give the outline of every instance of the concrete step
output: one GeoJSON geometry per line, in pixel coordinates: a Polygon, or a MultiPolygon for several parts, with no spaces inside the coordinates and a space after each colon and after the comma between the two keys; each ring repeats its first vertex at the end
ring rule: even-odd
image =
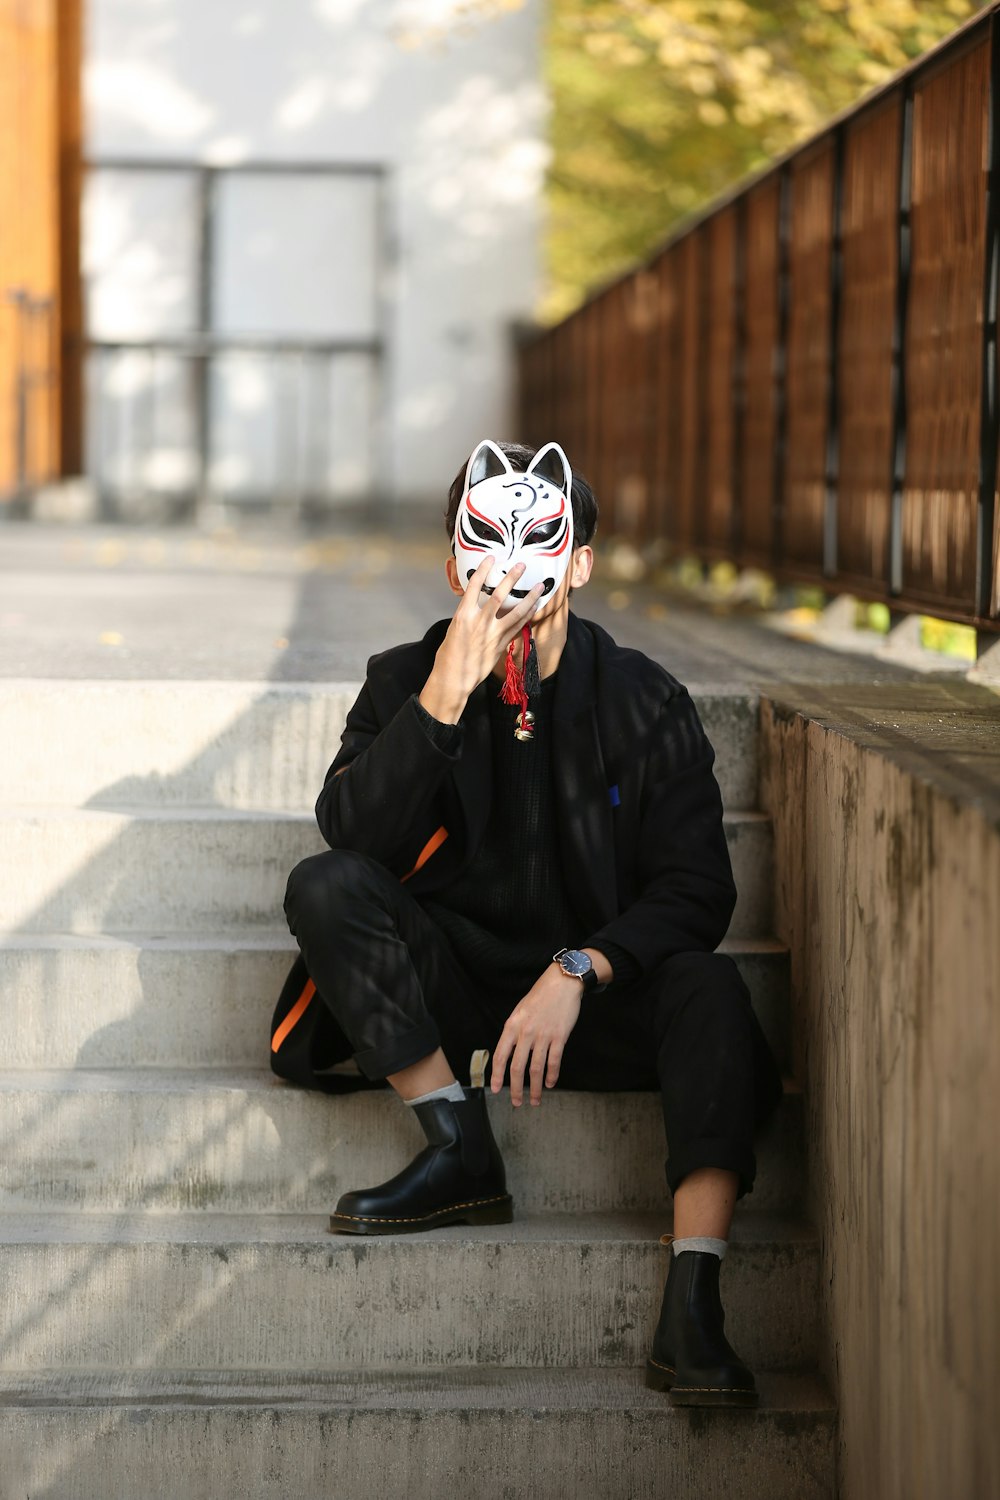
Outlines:
{"type": "MultiPolygon", "coordinates": [[[[238,936],[133,934],[120,936],[31,933],[0,934],[0,990],[17,1020],[5,1036],[4,1059],[9,1067],[258,1067],[267,1061],[270,1018],[297,948],[286,926],[248,929],[238,936]]],[[[734,939],[727,936],[718,949],[731,954],[750,990],[757,1014],[783,1068],[788,1062],[788,950],[772,939],[734,939]]]]}
{"type": "Polygon", "coordinates": [[[429,1500],[438,1496],[466,1497],[488,1489],[511,1500],[694,1500],[724,1495],[734,1500],[833,1500],[835,1412],[826,1388],[812,1375],[760,1374],[760,1407],[746,1411],[683,1412],[643,1386],[641,1369],[512,1370],[475,1368],[377,1378],[154,1371],[7,1376],[0,1405],[4,1434],[5,1476],[11,1495],[78,1500],[140,1494],[146,1500],[216,1500],[241,1494],[256,1500],[350,1500],[372,1493],[384,1500],[429,1500]]]}
{"type": "MultiPolygon", "coordinates": [[[[328,1214],[343,1191],[384,1181],[413,1157],[425,1142],[418,1123],[387,1089],[335,1097],[288,1086],[267,1072],[143,1070],[0,1072],[0,1211],[71,1209],[115,1211],[139,1209],[328,1214]]],[[[519,1212],[581,1212],[636,1209],[668,1212],[663,1162],[667,1151],[658,1093],[581,1093],[556,1089],[537,1107],[512,1108],[507,1092],[490,1101],[491,1119],[507,1165],[509,1185],[519,1212]]],[[[757,1143],[758,1173],[754,1190],[740,1201],[737,1213],[794,1212],[801,1206],[803,1166],[802,1097],[790,1084],[783,1106],[757,1143]]]]}
{"type": "MultiPolygon", "coordinates": [[[[367,1239],[330,1233],[326,1216],[262,1215],[45,1213],[0,1216],[0,1325],[5,1329],[0,1365],[4,1371],[122,1369],[399,1372],[459,1365],[536,1367],[635,1366],[644,1361],[659,1309],[669,1252],[658,1243],[662,1215],[520,1215],[512,1225],[483,1228],[456,1226],[419,1234],[367,1239]]],[[[736,1224],[722,1268],[727,1335],[753,1369],[814,1369],[817,1352],[818,1241],[802,1222],[748,1215],[736,1224]]]]}
{"type": "MultiPolygon", "coordinates": [[[[313,808],[327,769],[339,747],[344,721],[361,685],[357,682],[305,683],[178,681],[75,681],[0,679],[0,724],[17,725],[17,732],[3,735],[0,753],[0,805],[12,806],[48,800],[67,806],[213,806],[236,809],[301,811],[313,808]],[[73,757],[64,754],[68,735],[73,741],[73,757]]],[[[756,807],[758,694],[705,689],[690,689],[708,736],[716,750],[716,772],[726,805],[736,810],[756,807]]]]}
{"type": "MultiPolygon", "coordinates": [[[[63,932],[225,932],[255,924],[280,922],[288,873],[302,858],[326,848],[312,814],[210,810],[138,808],[127,812],[50,808],[0,809],[0,930],[63,932]]],[[[767,815],[751,812],[725,813],[725,825],[739,897],[729,933],[730,937],[771,936],[772,890],[772,826],[767,815]]]]}

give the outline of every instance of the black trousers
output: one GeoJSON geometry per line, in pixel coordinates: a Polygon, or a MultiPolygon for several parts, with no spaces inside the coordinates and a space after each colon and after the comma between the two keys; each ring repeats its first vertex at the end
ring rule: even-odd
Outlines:
{"type": "MultiPolygon", "coordinates": [[[[585,1090],[660,1090],[669,1151],[665,1178],[672,1193],[690,1170],[709,1165],[739,1174],[738,1197],[752,1190],[756,1170],[753,1137],[773,1112],[783,1092],[780,1071],[751,1006],[751,995],[733,959],[728,954],[694,951],[675,954],[636,981],[588,997],[565,1048],[557,1087],[585,1090]]],[[[507,1018],[522,994],[498,991],[466,971],[443,933],[399,880],[371,857],[348,850],[329,850],[302,860],[288,877],[284,906],[287,921],[318,993],[351,1043],[359,1069],[370,1079],[382,1079],[442,1047],[459,1081],[467,1082],[470,1055],[477,1048],[494,1049],[507,1018]]],[[[564,943],[563,934],[553,937],[553,951],[564,943]]]]}

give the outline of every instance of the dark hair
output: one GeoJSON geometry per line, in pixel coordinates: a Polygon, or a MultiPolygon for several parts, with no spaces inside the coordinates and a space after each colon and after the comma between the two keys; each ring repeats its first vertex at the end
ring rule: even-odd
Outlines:
{"type": "MultiPolygon", "coordinates": [[[[589,543],[596,532],[598,519],[598,507],[596,498],[587,480],[574,471],[571,498],[573,517],[574,548],[589,543]]],[[[457,511],[462,498],[468,457],[459,470],[449,488],[447,506],[444,517],[452,550],[457,511]]],[[[538,450],[522,444],[498,441],[497,445],[518,471],[525,472],[538,450]]]]}

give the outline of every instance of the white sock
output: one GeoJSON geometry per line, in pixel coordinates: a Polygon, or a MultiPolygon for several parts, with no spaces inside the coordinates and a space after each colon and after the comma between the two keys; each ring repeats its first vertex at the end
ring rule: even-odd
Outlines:
{"type": "Polygon", "coordinates": [[[707,1237],[687,1237],[689,1238],[673,1239],[671,1248],[675,1256],[686,1250],[711,1252],[722,1259],[726,1251],[727,1245],[727,1240],[721,1238],[707,1237]]]}
{"type": "Polygon", "coordinates": [[[462,1102],[465,1098],[464,1090],[458,1082],[453,1080],[448,1086],[442,1087],[419,1096],[405,1101],[411,1107],[436,1099],[446,1099],[455,1102],[462,1102]]]}

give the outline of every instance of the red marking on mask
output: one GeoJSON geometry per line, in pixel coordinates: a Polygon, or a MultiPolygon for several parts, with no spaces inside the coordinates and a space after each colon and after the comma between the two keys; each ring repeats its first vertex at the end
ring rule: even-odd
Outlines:
{"type": "Polygon", "coordinates": [[[569,537],[569,533],[567,529],[567,533],[560,547],[552,551],[544,552],[539,552],[535,555],[542,556],[558,556],[567,548],[569,537]]]}
{"type": "Polygon", "coordinates": [[[466,496],[465,502],[468,508],[476,517],[498,530],[507,529],[506,523],[501,520],[478,511],[471,501],[470,497],[466,496]]]}
{"type": "Polygon", "coordinates": [[[537,527],[551,520],[560,518],[564,515],[566,508],[565,498],[563,499],[560,510],[547,516],[540,517],[532,521],[528,529],[522,538],[522,543],[526,540],[537,527]]]}

